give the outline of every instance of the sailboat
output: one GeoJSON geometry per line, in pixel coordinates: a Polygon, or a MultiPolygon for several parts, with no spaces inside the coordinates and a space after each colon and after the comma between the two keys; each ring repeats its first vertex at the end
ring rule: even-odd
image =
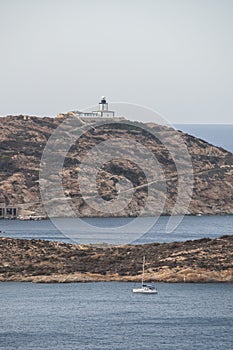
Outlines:
{"type": "Polygon", "coordinates": [[[139,293],[152,294],[156,294],[158,293],[156,287],[150,284],[145,284],[144,281],[145,264],[145,256],[143,256],[143,261],[142,278],[141,287],[139,288],[135,288],[131,291],[134,293],[139,293]]]}

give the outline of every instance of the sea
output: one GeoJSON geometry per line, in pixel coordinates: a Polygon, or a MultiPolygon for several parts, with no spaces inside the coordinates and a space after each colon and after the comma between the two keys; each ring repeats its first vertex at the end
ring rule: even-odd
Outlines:
{"type": "Polygon", "coordinates": [[[231,152],[233,152],[233,123],[231,124],[176,124],[173,126],[177,129],[199,138],[200,138],[216,146],[221,147],[231,152]]]}
{"type": "Polygon", "coordinates": [[[0,349],[9,350],[53,349],[60,350],[72,349],[85,350],[178,350],[232,350],[233,312],[232,296],[233,292],[233,284],[224,284],[157,283],[158,295],[133,294],[131,290],[135,287],[135,283],[102,282],[92,283],[48,284],[18,283],[8,282],[0,284],[0,349]]]}
{"type": "Polygon", "coordinates": [[[166,243],[176,241],[182,241],[205,238],[216,238],[225,235],[233,234],[233,215],[216,216],[186,216],[181,219],[181,223],[171,232],[167,232],[167,225],[170,217],[162,216],[158,218],[151,217],[129,218],[88,218],[84,219],[74,218],[75,219],[63,218],[37,221],[9,220],[0,220],[0,236],[5,237],[29,239],[39,239],[55,241],[59,241],[67,243],[90,244],[100,244],[104,243],[109,244],[142,244],[155,242],[166,243]]]}
{"type": "MultiPolygon", "coordinates": [[[[5,282],[0,284],[0,349],[11,350],[55,349],[60,350],[72,349],[87,350],[142,350],[146,349],[161,350],[233,350],[233,283],[157,283],[158,295],[133,294],[131,290],[138,284],[123,282],[50,284],[36,283],[5,282]]],[[[105,243],[109,244],[124,243],[140,244],[141,243],[183,241],[208,237],[212,238],[233,234],[233,216],[187,216],[181,219],[179,224],[169,233],[167,229],[169,217],[149,218],[112,218],[64,219],[34,221],[8,220],[0,220],[0,236],[31,239],[42,239],[72,243],[105,243]]],[[[177,128],[233,152],[233,125],[176,125],[177,128]]]]}

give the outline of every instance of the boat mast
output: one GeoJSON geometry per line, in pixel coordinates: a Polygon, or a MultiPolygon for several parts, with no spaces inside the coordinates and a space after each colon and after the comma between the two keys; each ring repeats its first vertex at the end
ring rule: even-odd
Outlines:
{"type": "Polygon", "coordinates": [[[145,264],[145,256],[143,256],[143,264],[142,277],[142,287],[144,283],[144,278],[145,264]]]}

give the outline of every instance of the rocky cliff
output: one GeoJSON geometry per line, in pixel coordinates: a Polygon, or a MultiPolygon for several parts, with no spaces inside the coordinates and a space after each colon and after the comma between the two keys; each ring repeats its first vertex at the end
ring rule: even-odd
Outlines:
{"type": "MultiPolygon", "coordinates": [[[[117,122],[104,125],[91,127],[91,122],[86,124],[81,119],[76,122],[76,128],[82,130],[82,136],[75,140],[69,149],[64,161],[62,174],[54,173],[49,175],[44,181],[47,187],[53,187],[60,175],[65,196],[74,212],[79,216],[110,216],[107,214],[89,205],[86,199],[94,196],[97,187],[99,195],[108,206],[119,194],[118,184],[125,180],[131,184],[132,199],[123,209],[111,213],[112,216],[134,216],[139,214],[145,203],[149,203],[145,211],[145,215],[154,215],[160,213],[167,215],[172,213],[179,194],[178,187],[182,187],[176,162],[183,165],[183,176],[190,176],[185,156],[180,152],[174,157],[170,149],[176,149],[176,143],[182,141],[189,153],[193,171],[193,188],[192,199],[187,208],[181,204],[174,214],[233,214],[233,155],[225,150],[214,146],[202,140],[181,132],[174,134],[171,128],[154,124],[131,123],[117,122]],[[129,141],[125,156],[116,156],[114,160],[106,162],[99,170],[96,183],[89,184],[88,190],[85,197],[80,189],[79,177],[81,170],[89,171],[85,166],[85,157],[91,149],[108,140],[121,140],[122,138],[129,141]],[[146,166],[141,167],[130,160],[135,147],[135,143],[143,145],[157,160],[160,170],[160,175],[153,167],[149,158],[146,166]],[[147,181],[146,173],[150,173],[150,182],[147,181]],[[147,198],[157,198],[151,202],[147,198]],[[163,181],[158,177],[163,174],[163,181]]],[[[21,218],[38,217],[46,217],[46,212],[41,199],[39,181],[40,164],[43,151],[50,136],[67,116],[62,115],[62,118],[10,116],[0,118],[0,204],[13,205],[19,209],[18,213],[21,218]]],[[[54,193],[52,198],[54,202],[52,216],[63,216],[63,207],[54,193]]],[[[140,151],[140,158],[145,160],[145,155],[140,151]]]]}
{"type": "Polygon", "coordinates": [[[146,256],[145,281],[184,282],[233,282],[233,235],[212,239],[207,238],[186,242],[156,243],[141,245],[125,245],[117,246],[99,245],[80,245],[38,240],[29,240],[5,238],[0,238],[0,281],[21,281],[44,282],[74,282],[97,281],[140,281],[142,270],[142,256],[146,256]]]}

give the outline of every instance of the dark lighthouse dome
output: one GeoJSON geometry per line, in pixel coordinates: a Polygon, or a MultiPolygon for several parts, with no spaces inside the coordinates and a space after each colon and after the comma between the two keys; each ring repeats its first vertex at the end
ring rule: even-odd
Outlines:
{"type": "Polygon", "coordinates": [[[106,97],[104,96],[102,96],[101,100],[101,104],[106,104],[107,102],[106,101],[106,97]]]}

